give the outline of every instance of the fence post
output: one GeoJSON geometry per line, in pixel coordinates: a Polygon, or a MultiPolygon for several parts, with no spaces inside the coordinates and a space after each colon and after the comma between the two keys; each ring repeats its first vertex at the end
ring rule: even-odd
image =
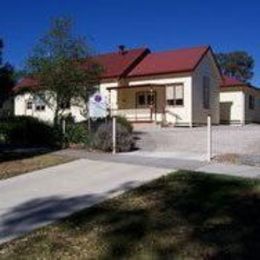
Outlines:
{"type": "Polygon", "coordinates": [[[112,119],[112,142],[113,146],[112,153],[115,154],[116,154],[116,116],[113,116],[112,119]]]}
{"type": "Polygon", "coordinates": [[[66,121],[63,117],[62,122],[62,132],[64,136],[66,132],[66,121]]]}
{"type": "Polygon", "coordinates": [[[212,132],[211,121],[211,117],[212,116],[208,115],[207,120],[207,161],[209,161],[210,163],[212,156],[212,132]]]}

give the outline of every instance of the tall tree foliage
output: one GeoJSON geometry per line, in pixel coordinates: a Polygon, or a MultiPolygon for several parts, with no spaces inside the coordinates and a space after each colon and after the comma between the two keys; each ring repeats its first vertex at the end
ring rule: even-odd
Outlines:
{"type": "Polygon", "coordinates": [[[217,59],[222,70],[223,74],[228,76],[233,77],[244,82],[248,82],[253,77],[254,61],[253,57],[248,54],[247,52],[243,51],[234,51],[236,52],[222,53],[217,54],[217,59]]]}
{"type": "Polygon", "coordinates": [[[1,108],[3,104],[11,95],[12,88],[14,85],[14,68],[8,63],[3,63],[3,49],[4,47],[3,40],[0,39],[0,106],[1,108]]]}
{"type": "Polygon", "coordinates": [[[33,91],[39,94],[39,90],[45,93],[45,102],[55,110],[55,122],[56,124],[63,111],[62,104],[65,104],[69,102],[75,102],[79,104],[80,100],[84,100],[85,105],[90,95],[95,91],[95,85],[97,84],[101,69],[98,65],[93,62],[91,51],[84,38],[74,35],[73,30],[73,24],[71,19],[65,17],[53,19],[49,30],[38,42],[27,61],[27,65],[25,70],[27,75],[37,80],[40,87],[33,91]]]}

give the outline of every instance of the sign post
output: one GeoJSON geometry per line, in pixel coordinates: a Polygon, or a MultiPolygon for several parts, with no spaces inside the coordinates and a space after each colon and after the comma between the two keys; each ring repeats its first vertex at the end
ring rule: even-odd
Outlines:
{"type": "Polygon", "coordinates": [[[211,121],[211,117],[212,116],[208,115],[207,120],[207,161],[209,161],[210,163],[212,156],[212,132],[211,121]]]}
{"type": "Polygon", "coordinates": [[[66,121],[64,117],[62,120],[62,132],[64,136],[66,132],[66,121]]]}
{"type": "Polygon", "coordinates": [[[116,154],[116,118],[114,115],[112,118],[112,146],[113,144],[112,153],[115,154],[116,154]]]}

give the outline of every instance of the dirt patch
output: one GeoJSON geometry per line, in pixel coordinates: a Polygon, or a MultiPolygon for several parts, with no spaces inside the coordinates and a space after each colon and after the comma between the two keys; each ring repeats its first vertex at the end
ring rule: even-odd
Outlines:
{"type": "Polygon", "coordinates": [[[12,177],[32,171],[64,163],[68,162],[73,160],[73,158],[68,156],[62,155],[48,154],[44,154],[46,155],[41,155],[30,157],[31,158],[13,160],[0,163],[0,180],[5,179],[12,177]]]}

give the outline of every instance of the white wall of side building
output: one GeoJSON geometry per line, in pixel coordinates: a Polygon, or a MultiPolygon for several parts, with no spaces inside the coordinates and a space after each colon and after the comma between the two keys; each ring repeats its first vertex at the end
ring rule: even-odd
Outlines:
{"type": "Polygon", "coordinates": [[[214,124],[219,124],[219,113],[220,109],[219,104],[219,94],[221,81],[221,77],[212,54],[211,52],[208,52],[193,73],[192,94],[192,101],[193,99],[192,108],[192,115],[194,124],[206,124],[208,115],[211,115],[213,125],[214,124]],[[210,82],[209,87],[210,91],[209,102],[210,105],[208,110],[204,108],[203,95],[203,77],[208,77],[210,82]]]}
{"type": "Polygon", "coordinates": [[[100,83],[99,88],[100,94],[106,97],[108,104],[109,108],[113,109],[111,110],[115,110],[118,108],[117,91],[118,90],[108,90],[109,88],[118,87],[119,85],[119,81],[115,80],[110,80],[112,81],[104,81],[100,83]]]}
{"type": "Polygon", "coordinates": [[[245,97],[243,91],[221,91],[220,94],[220,121],[224,123],[233,123],[244,124],[245,122],[245,97]]]}
{"type": "Polygon", "coordinates": [[[154,84],[170,85],[173,84],[182,84],[184,87],[184,106],[167,106],[167,104],[165,108],[166,114],[166,121],[175,125],[179,125],[190,126],[192,123],[192,94],[191,90],[192,86],[192,78],[190,74],[170,74],[168,75],[154,76],[150,76],[134,78],[128,80],[128,84],[131,86],[139,85],[154,84]]]}
{"type": "MultiPolygon", "coordinates": [[[[40,120],[50,123],[53,123],[55,114],[55,102],[50,100],[49,105],[45,103],[45,109],[42,111],[38,111],[35,109],[35,105],[34,101],[33,104],[32,109],[27,109],[27,103],[29,100],[33,100],[33,95],[29,93],[23,93],[25,94],[18,95],[15,97],[14,104],[14,115],[19,116],[31,116],[39,119],[40,120]]],[[[71,113],[77,123],[81,121],[86,120],[86,116],[85,112],[86,110],[84,104],[80,105],[76,105],[72,103],[70,109],[67,109],[63,111],[64,116],[65,115],[71,113]]]]}
{"type": "Polygon", "coordinates": [[[233,87],[226,90],[222,90],[220,94],[220,102],[221,110],[220,114],[222,122],[227,123],[238,123],[242,124],[249,123],[260,123],[260,90],[258,91],[254,89],[247,87],[233,87]],[[249,105],[249,97],[251,94],[254,98],[254,109],[251,109],[249,105]]]}

